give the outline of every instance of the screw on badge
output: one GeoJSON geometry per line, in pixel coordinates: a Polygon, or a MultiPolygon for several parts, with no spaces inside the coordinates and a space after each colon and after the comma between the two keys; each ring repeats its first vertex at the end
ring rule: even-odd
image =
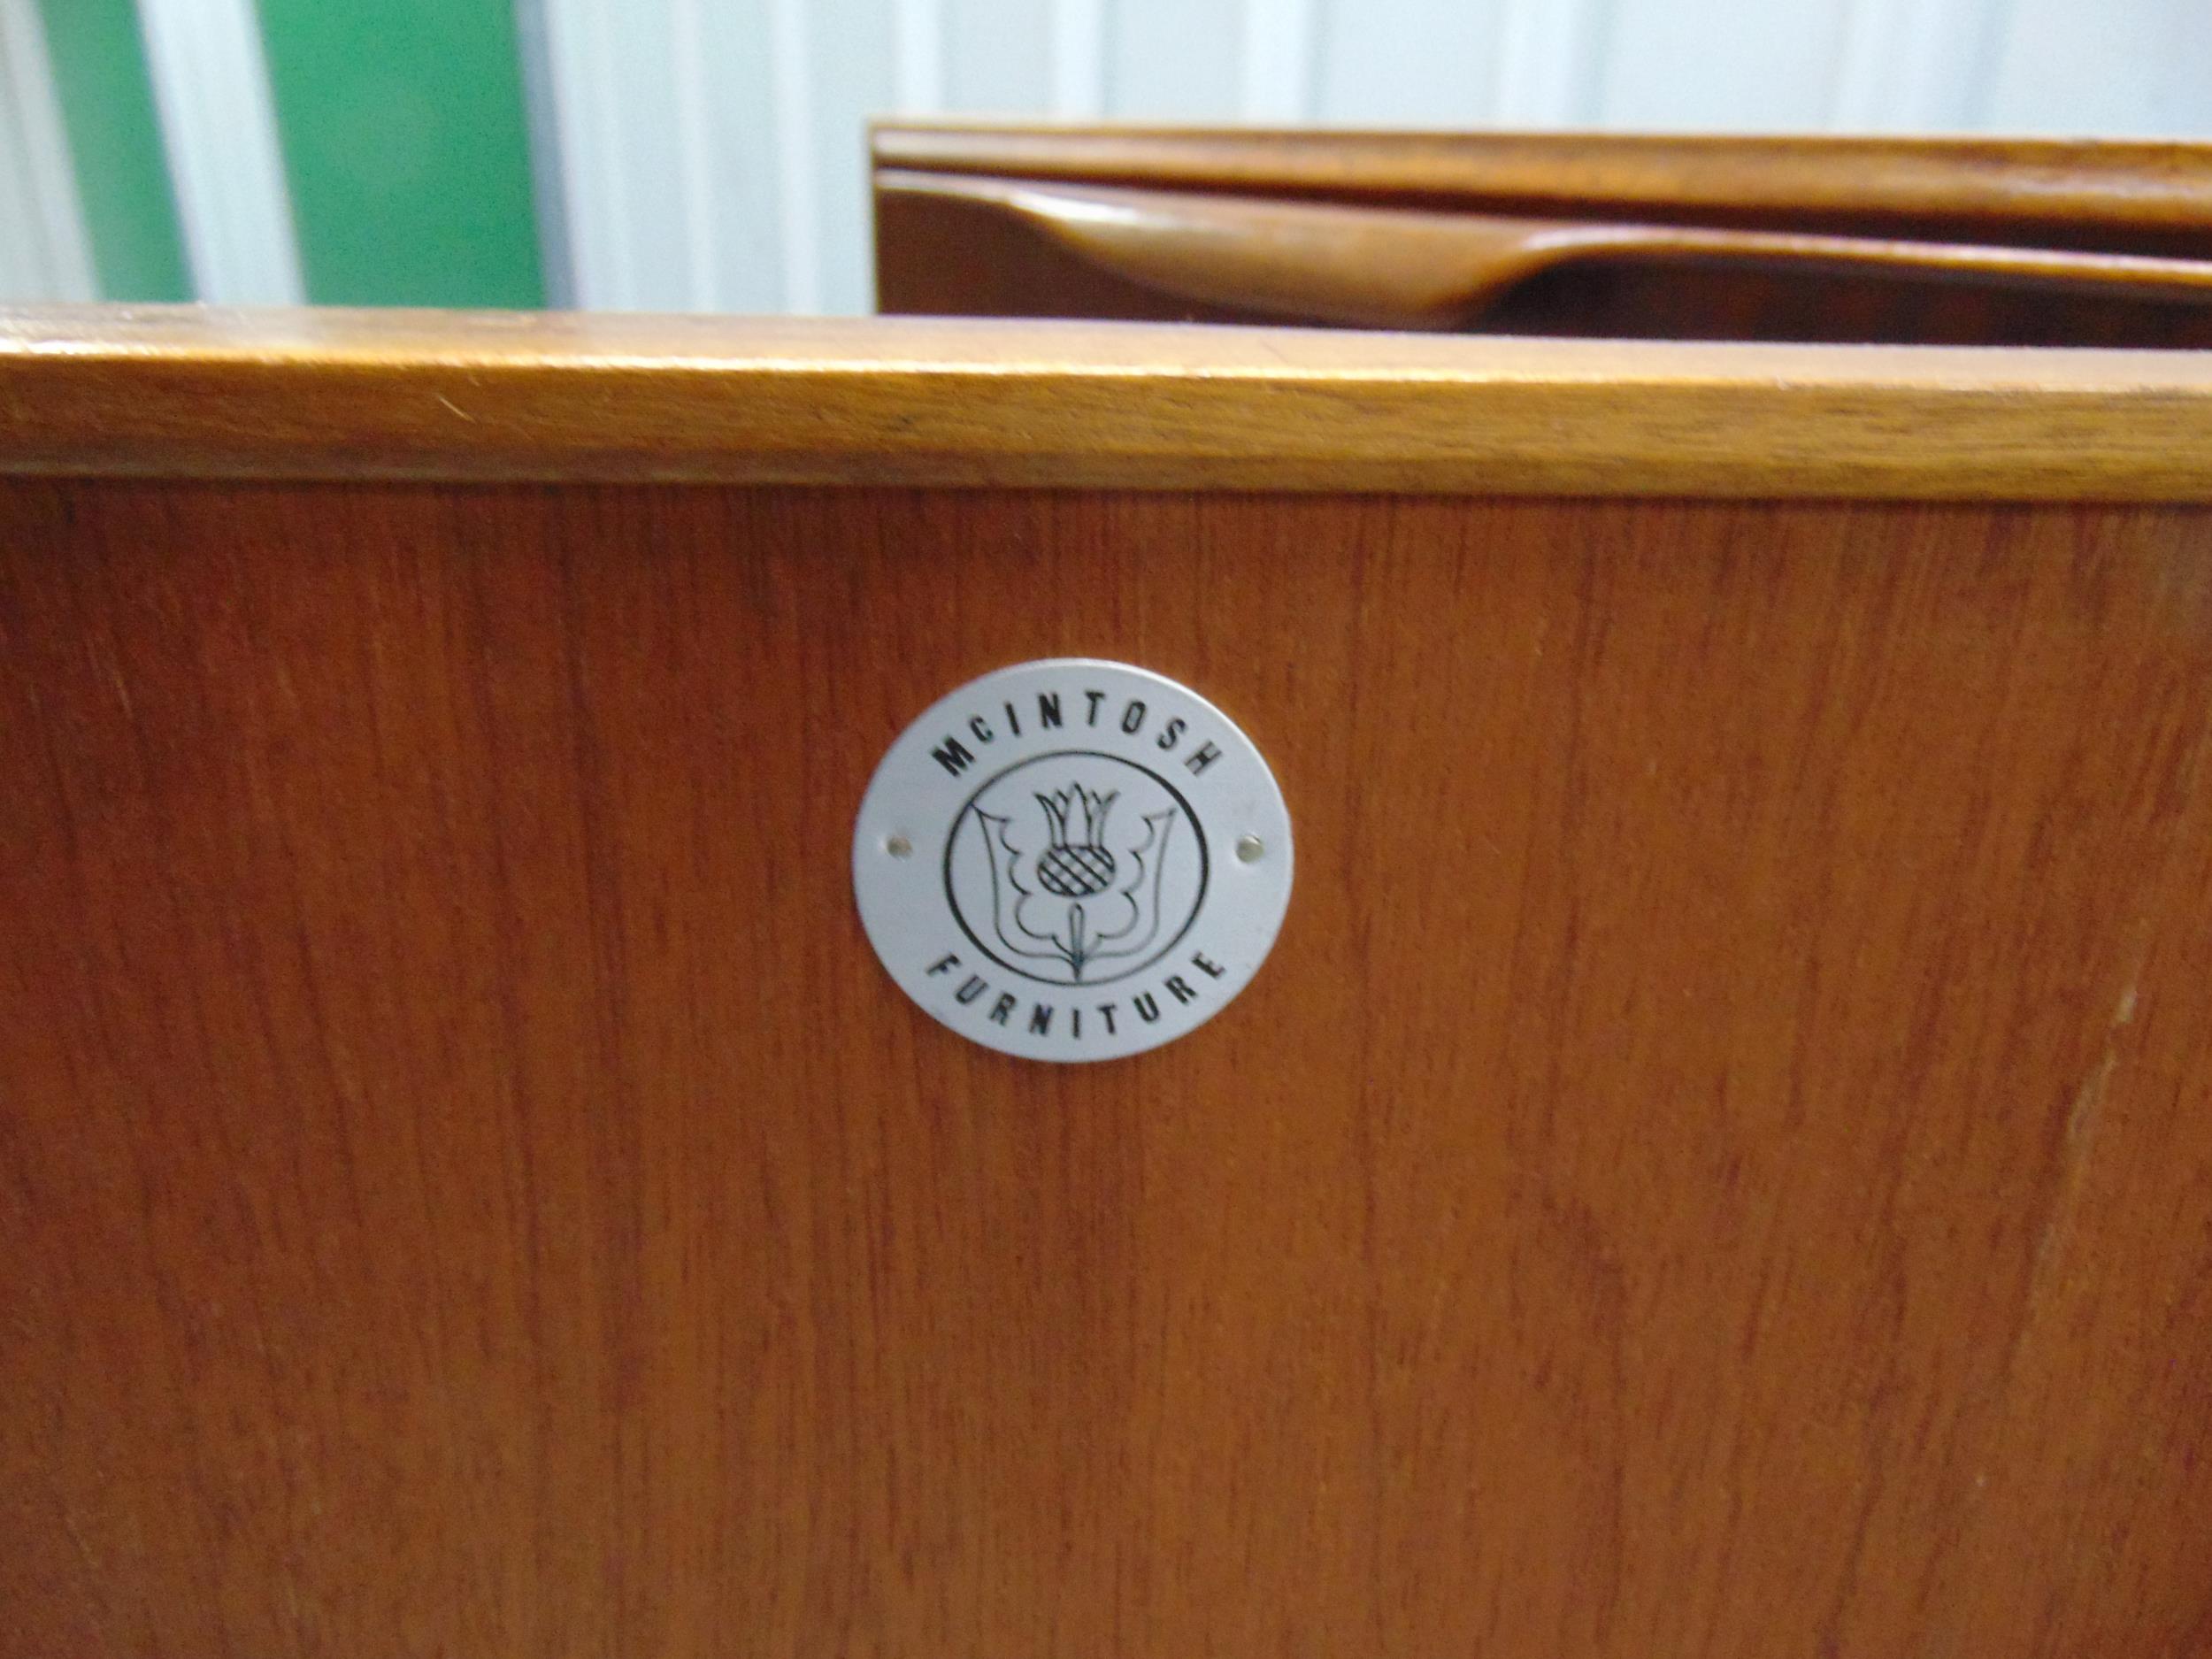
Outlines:
{"type": "Polygon", "coordinates": [[[872,780],[855,827],[854,879],[864,928],[892,978],[932,1017],[970,1039],[1008,1053],[1062,1063],[1112,1058],[1155,1048],[1202,1025],[1243,989],[1270,949],[1287,903],[1292,875],[1288,818],[1271,772],[1248,736],[1196,692],[1139,668],[1084,658],[1025,664],[983,677],[938,701],[895,741],[872,780]],[[1214,862],[1222,849],[1235,854],[1227,875],[1214,862]]]}

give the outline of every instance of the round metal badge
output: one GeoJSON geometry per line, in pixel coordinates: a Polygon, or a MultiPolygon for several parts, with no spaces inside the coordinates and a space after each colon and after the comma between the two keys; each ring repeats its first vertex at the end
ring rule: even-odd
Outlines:
{"type": "Polygon", "coordinates": [[[1184,1035],[1222,1010],[1256,974],[1279,930],[1290,892],[1294,861],[1288,815],[1271,772],[1252,741],[1221,711],[1187,687],[1127,664],[1072,657],[1025,663],[978,678],[933,705],[895,741],[870,782],[856,822],[852,862],[858,911],[871,942],[894,980],[929,1014],[964,1037],[1006,1054],[1065,1064],[1139,1054],[1184,1035]]]}

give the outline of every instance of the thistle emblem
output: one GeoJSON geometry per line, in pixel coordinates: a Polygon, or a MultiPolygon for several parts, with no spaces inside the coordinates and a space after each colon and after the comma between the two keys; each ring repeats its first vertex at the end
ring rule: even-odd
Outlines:
{"type": "Polygon", "coordinates": [[[1104,843],[1108,816],[1120,792],[1093,792],[1073,784],[1068,790],[1034,796],[1047,817],[1050,843],[1037,859],[1036,878],[1047,892],[1067,899],[1081,899],[1104,891],[1111,885],[1117,862],[1104,843]]]}
{"type": "Polygon", "coordinates": [[[1072,780],[1067,789],[1033,795],[1042,816],[1043,841],[1033,852],[1023,850],[1013,840],[1013,819],[979,811],[991,862],[994,923],[1000,942],[1017,956],[1064,962],[1074,983],[1081,983],[1094,965],[1138,955],[1147,949],[1158,931],[1162,874],[1176,813],[1171,810],[1143,816],[1141,836],[1115,849],[1109,824],[1119,791],[1093,791],[1072,780]]]}

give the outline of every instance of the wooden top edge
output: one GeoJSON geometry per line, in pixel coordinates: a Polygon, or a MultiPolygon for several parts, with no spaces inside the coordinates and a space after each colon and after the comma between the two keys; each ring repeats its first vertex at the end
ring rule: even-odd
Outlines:
{"type": "Polygon", "coordinates": [[[2051,158],[2191,157],[2212,162],[2212,139],[2013,134],[1908,134],[1869,133],[1809,133],[1801,130],[1678,132],[1563,127],[1540,129],[1236,125],[1168,121],[1058,121],[965,114],[879,117],[868,124],[871,141],[1016,135],[1106,142],[1118,140],[1197,142],[1229,148],[1288,142],[1310,146],[1317,153],[1340,152],[1346,145],[1400,149],[1578,147],[1714,153],[1783,150],[1807,152],[1899,153],[1942,157],[1998,156],[2051,158]]]}
{"type": "Polygon", "coordinates": [[[850,373],[884,371],[1012,375],[1232,376],[1278,380],[1318,375],[1379,380],[1731,382],[1776,376],[1824,383],[2115,387],[2163,383],[2212,386],[2212,352],[1609,341],[1286,327],[972,318],[763,318],[618,312],[61,304],[0,308],[0,375],[32,362],[108,365],[197,363],[236,369],[372,365],[400,373],[442,365],[542,372],[626,366],[688,373],[850,373]]]}
{"type": "Polygon", "coordinates": [[[747,320],[622,315],[60,307],[0,311],[0,472],[225,478],[633,480],[704,482],[1379,490],[1448,493],[1992,499],[2212,500],[2212,354],[1574,342],[1128,324],[931,319],[747,320]]]}
{"type": "Polygon", "coordinates": [[[1190,188],[1455,199],[1601,202],[1628,207],[1945,217],[2094,225],[2141,231],[2200,233],[2212,224],[2212,143],[2161,140],[1488,132],[1281,130],[902,119],[877,123],[870,135],[876,166],[1190,188]]]}
{"type": "Polygon", "coordinates": [[[1493,130],[1220,126],[1168,123],[1058,123],[982,117],[896,117],[872,121],[868,130],[872,156],[881,165],[923,167],[997,164],[1009,153],[1105,157],[1120,153],[1232,158],[1251,165],[1326,165],[1357,169],[1392,160],[1419,166],[1432,160],[1524,157],[1693,159],[1701,161],[1844,158],[1942,166],[1998,164],[2025,169],[2170,171],[2200,192],[2212,181],[2212,141],[2185,138],[2068,137],[1968,134],[1914,136],[1876,134],[1632,132],[1599,129],[1493,130]]]}

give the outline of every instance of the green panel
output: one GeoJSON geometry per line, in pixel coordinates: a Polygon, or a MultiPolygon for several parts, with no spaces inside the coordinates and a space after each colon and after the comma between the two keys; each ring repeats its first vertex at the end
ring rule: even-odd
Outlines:
{"type": "Polygon", "coordinates": [[[133,0],[42,0],[41,12],[100,285],[107,299],[168,302],[190,297],[175,207],[133,0]]]}
{"type": "Polygon", "coordinates": [[[327,303],[537,307],[543,298],[512,0],[260,0],[260,14],[299,246],[310,298],[327,303]]]}

